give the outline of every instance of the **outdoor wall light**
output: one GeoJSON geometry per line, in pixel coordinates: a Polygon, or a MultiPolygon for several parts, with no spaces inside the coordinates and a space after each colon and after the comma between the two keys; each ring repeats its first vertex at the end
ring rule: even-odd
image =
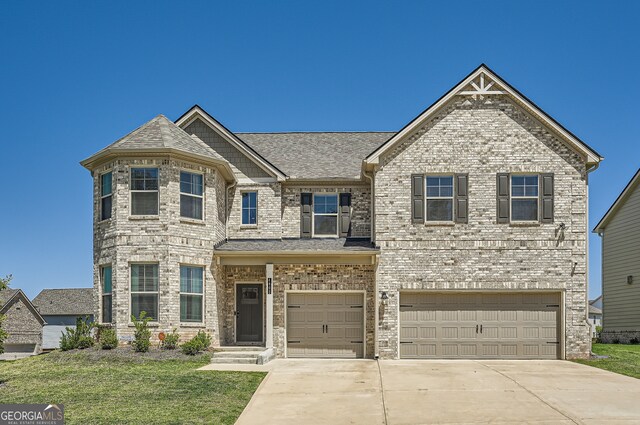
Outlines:
{"type": "Polygon", "coordinates": [[[385,301],[388,300],[388,295],[386,291],[382,291],[381,296],[381,300],[385,301]]]}
{"type": "Polygon", "coordinates": [[[634,276],[631,275],[627,276],[627,282],[628,284],[632,284],[633,282],[633,277],[634,276]]]}

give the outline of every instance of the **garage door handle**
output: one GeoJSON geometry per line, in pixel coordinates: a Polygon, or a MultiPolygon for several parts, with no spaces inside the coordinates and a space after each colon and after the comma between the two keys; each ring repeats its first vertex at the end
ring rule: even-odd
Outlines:
{"type": "Polygon", "coordinates": [[[357,344],[361,344],[364,342],[362,341],[350,341],[352,343],[357,344]]]}
{"type": "Polygon", "coordinates": [[[547,344],[559,344],[559,342],[547,342],[547,344]]]}
{"type": "Polygon", "coordinates": [[[288,344],[300,343],[302,341],[287,341],[288,344]]]}
{"type": "Polygon", "coordinates": [[[483,325],[480,325],[480,332],[482,335],[483,329],[483,325]]]}
{"type": "Polygon", "coordinates": [[[476,333],[478,333],[479,327],[479,325],[476,325],[476,333]]]}
{"type": "Polygon", "coordinates": [[[400,341],[400,344],[413,344],[413,342],[411,341],[400,341]]]}

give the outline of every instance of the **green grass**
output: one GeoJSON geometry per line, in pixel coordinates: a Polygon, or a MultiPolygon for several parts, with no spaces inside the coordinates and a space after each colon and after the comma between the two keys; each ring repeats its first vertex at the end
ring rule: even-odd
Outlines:
{"type": "Polygon", "coordinates": [[[606,359],[580,360],[575,360],[576,362],[637,378],[640,378],[640,345],[606,344],[593,344],[592,351],[596,354],[610,356],[606,359]]]}
{"type": "Polygon", "coordinates": [[[240,372],[200,371],[195,370],[209,362],[207,357],[185,360],[142,360],[114,358],[91,359],[85,353],[55,353],[9,362],[0,362],[0,399],[2,403],[45,403],[64,404],[66,424],[96,424],[117,423],[140,424],[156,423],[161,424],[201,423],[212,424],[233,424],[249,401],[265,374],[240,372]]]}

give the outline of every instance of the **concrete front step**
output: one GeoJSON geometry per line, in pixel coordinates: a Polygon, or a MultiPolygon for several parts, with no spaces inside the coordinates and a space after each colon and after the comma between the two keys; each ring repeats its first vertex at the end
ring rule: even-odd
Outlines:
{"type": "Polygon", "coordinates": [[[264,348],[266,347],[256,346],[223,346],[219,347],[216,347],[216,351],[217,350],[224,352],[251,351],[261,352],[266,349],[264,348]]]}
{"type": "Polygon", "coordinates": [[[217,357],[213,356],[210,363],[217,364],[257,364],[257,356],[251,357],[217,357]]]}
{"type": "Polygon", "coordinates": [[[233,357],[242,358],[252,358],[256,359],[262,352],[263,350],[259,351],[228,351],[214,352],[213,357],[216,358],[235,358],[233,357]]]}

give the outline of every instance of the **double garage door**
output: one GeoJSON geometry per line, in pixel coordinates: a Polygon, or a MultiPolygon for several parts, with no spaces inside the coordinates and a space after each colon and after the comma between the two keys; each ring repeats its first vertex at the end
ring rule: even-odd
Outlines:
{"type": "Polygon", "coordinates": [[[345,293],[336,291],[336,293],[287,293],[287,357],[326,358],[360,358],[364,356],[364,298],[362,293],[345,293]]]}
{"type": "Polygon", "coordinates": [[[560,336],[559,332],[560,314],[560,295],[556,293],[464,293],[401,293],[400,298],[400,358],[498,358],[521,359],[557,359],[560,355],[560,336]]]}

